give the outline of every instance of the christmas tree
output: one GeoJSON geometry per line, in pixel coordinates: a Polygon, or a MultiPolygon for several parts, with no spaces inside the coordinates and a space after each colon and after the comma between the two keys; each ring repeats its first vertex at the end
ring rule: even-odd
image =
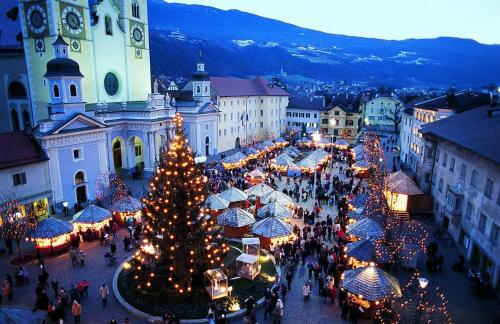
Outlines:
{"type": "Polygon", "coordinates": [[[31,207],[22,205],[16,198],[4,198],[3,202],[0,205],[0,236],[4,239],[14,239],[17,245],[20,258],[24,260],[24,255],[22,247],[22,243],[28,232],[36,227],[36,218],[33,210],[31,207]]]}
{"type": "Polygon", "coordinates": [[[202,275],[205,270],[222,266],[222,254],[229,248],[224,244],[218,246],[212,242],[216,234],[211,234],[213,225],[203,204],[206,198],[206,181],[201,169],[195,163],[194,156],[184,134],[181,115],[177,114],[174,118],[175,128],[175,135],[168,150],[163,150],[159,165],[150,183],[149,192],[143,200],[145,206],[143,211],[144,225],[144,235],[142,245],[134,255],[130,265],[133,269],[136,282],[135,287],[141,291],[166,289],[175,291],[176,294],[189,294],[197,282],[201,282],[202,275]]]}

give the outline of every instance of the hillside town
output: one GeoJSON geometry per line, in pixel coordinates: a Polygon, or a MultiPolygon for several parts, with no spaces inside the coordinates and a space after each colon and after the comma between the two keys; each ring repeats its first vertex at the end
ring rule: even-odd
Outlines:
{"type": "MultiPolygon", "coordinates": [[[[190,76],[153,74],[147,0],[12,1],[1,14],[0,81],[0,271],[1,276],[0,323],[463,323],[498,323],[500,319],[500,147],[500,86],[479,84],[474,88],[378,85],[362,81],[295,81],[282,69],[278,75],[253,75],[245,78],[213,74],[200,49],[190,76]]],[[[171,34],[184,40],[180,30],[171,34]]]]}

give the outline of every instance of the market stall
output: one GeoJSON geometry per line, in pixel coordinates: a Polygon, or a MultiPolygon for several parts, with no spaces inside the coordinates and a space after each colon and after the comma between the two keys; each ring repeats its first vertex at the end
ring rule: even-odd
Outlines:
{"type": "Polygon", "coordinates": [[[238,168],[242,167],[242,166],[246,165],[247,161],[247,156],[241,152],[237,152],[223,159],[221,162],[224,168],[227,170],[238,168]]]}
{"type": "Polygon", "coordinates": [[[250,213],[240,208],[232,208],[228,210],[217,216],[217,224],[224,227],[224,236],[228,238],[240,238],[249,233],[252,224],[256,223],[254,216],[250,213]]]}
{"type": "Polygon", "coordinates": [[[257,159],[260,155],[262,152],[254,147],[249,147],[245,149],[245,153],[247,157],[248,161],[249,160],[257,159]]]}
{"type": "Polygon", "coordinates": [[[382,226],[376,221],[370,218],[364,218],[352,224],[348,225],[347,232],[350,238],[354,240],[358,239],[377,238],[384,236],[384,230],[382,226]]]}
{"type": "Polygon", "coordinates": [[[310,146],[312,142],[309,138],[305,137],[300,138],[302,139],[297,140],[296,144],[299,146],[305,147],[309,147],[310,146]]]}
{"type": "Polygon", "coordinates": [[[252,228],[252,233],[258,236],[260,240],[262,248],[269,249],[271,245],[286,242],[294,237],[293,230],[292,226],[281,219],[277,217],[268,217],[255,223],[252,228]]]}
{"type": "Polygon", "coordinates": [[[333,144],[337,149],[346,150],[349,148],[349,142],[343,139],[337,139],[333,144]]]}
{"type": "Polygon", "coordinates": [[[112,204],[110,208],[116,220],[121,224],[135,224],[141,222],[142,210],[142,203],[137,199],[127,195],[112,204]]]}
{"type": "Polygon", "coordinates": [[[244,177],[247,183],[251,184],[252,185],[256,185],[264,181],[267,177],[267,175],[261,171],[257,169],[252,170],[252,171],[245,173],[244,177]]]}
{"type": "Polygon", "coordinates": [[[91,204],[86,207],[77,213],[73,217],[73,226],[74,230],[78,232],[80,231],[85,232],[89,229],[93,231],[93,237],[97,237],[97,232],[106,225],[109,225],[109,223],[112,218],[112,213],[108,210],[97,206],[93,204],[91,204]]]}
{"type": "Polygon", "coordinates": [[[229,203],[218,195],[216,194],[212,194],[207,198],[205,202],[205,206],[210,210],[210,214],[212,218],[213,221],[216,221],[216,216],[218,215],[224,210],[229,207],[229,203]]]}
{"type": "Polygon", "coordinates": [[[262,219],[263,218],[271,216],[280,218],[286,220],[284,219],[289,219],[293,217],[293,213],[291,209],[283,205],[276,201],[274,201],[258,209],[257,213],[257,217],[262,219]]]}
{"type": "Polygon", "coordinates": [[[376,267],[374,263],[370,263],[368,266],[344,271],[340,285],[340,288],[348,292],[348,299],[353,303],[361,307],[362,313],[362,317],[367,318],[372,318],[380,302],[387,297],[401,297],[401,289],[397,279],[384,271],[376,267]]]}
{"type": "Polygon", "coordinates": [[[347,243],[344,249],[344,257],[347,258],[348,264],[356,268],[366,266],[371,262],[375,262],[378,264],[382,264],[387,263],[390,259],[390,253],[387,247],[382,244],[375,239],[363,239],[358,241],[354,242],[347,243]]]}
{"type": "Polygon", "coordinates": [[[284,147],[288,145],[290,143],[281,137],[277,138],[279,139],[274,140],[275,145],[279,147],[284,147]]]}
{"type": "Polygon", "coordinates": [[[204,283],[205,289],[209,295],[212,301],[214,300],[228,296],[228,279],[222,270],[218,269],[210,269],[204,272],[204,283]]]}
{"type": "Polygon", "coordinates": [[[314,160],[309,157],[306,157],[297,163],[297,167],[303,172],[313,173],[315,169],[316,167],[317,169],[317,161],[314,160]]]}
{"type": "Polygon", "coordinates": [[[49,216],[37,224],[36,228],[28,233],[29,239],[35,242],[35,248],[43,255],[53,255],[68,250],[73,233],[73,228],[69,222],[57,219],[49,216]]]}
{"type": "Polygon", "coordinates": [[[351,153],[355,161],[360,161],[360,160],[364,159],[364,146],[365,145],[361,144],[351,149],[351,153]]]}
{"type": "Polygon", "coordinates": [[[248,208],[249,206],[248,198],[248,194],[242,191],[235,187],[232,187],[220,193],[218,196],[229,203],[229,207],[237,207],[248,208]]]}
{"type": "Polygon", "coordinates": [[[282,154],[286,154],[292,158],[296,158],[302,153],[297,148],[293,146],[288,146],[290,147],[286,147],[282,152],[282,154]]]}
{"type": "Polygon", "coordinates": [[[360,160],[352,165],[353,170],[361,177],[365,178],[368,177],[369,164],[365,161],[367,160],[360,160]]]}
{"type": "Polygon", "coordinates": [[[267,151],[271,151],[275,149],[276,148],[276,144],[269,140],[267,140],[262,143],[266,148],[267,151]]]}
{"type": "Polygon", "coordinates": [[[291,208],[293,208],[295,204],[292,198],[280,191],[272,191],[262,196],[260,200],[262,204],[268,204],[273,202],[277,202],[284,206],[291,208]]]}
{"type": "Polygon", "coordinates": [[[288,155],[287,153],[283,153],[271,160],[270,167],[279,171],[285,173],[291,168],[293,169],[297,168],[297,166],[294,162],[293,158],[288,155]]]}
{"type": "Polygon", "coordinates": [[[419,197],[424,194],[411,178],[402,171],[398,171],[389,175],[387,182],[386,190],[384,191],[388,204],[393,211],[409,213],[412,211],[412,206],[418,206],[419,197]]]}
{"type": "Polygon", "coordinates": [[[245,191],[248,195],[248,197],[261,197],[268,193],[272,192],[275,190],[273,188],[263,183],[259,183],[245,190],[245,191]]]}
{"type": "Polygon", "coordinates": [[[364,208],[366,204],[368,198],[368,194],[360,194],[348,201],[348,206],[349,210],[354,211],[359,209],[360,208],[364,208]]]}

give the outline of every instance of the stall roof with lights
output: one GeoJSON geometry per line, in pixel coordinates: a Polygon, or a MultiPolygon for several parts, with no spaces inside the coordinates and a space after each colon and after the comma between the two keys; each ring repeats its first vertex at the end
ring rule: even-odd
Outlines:
{"type": "Polygon", "coordinates": [[[212,210],[221,210],[225,209],[229,207],[229,202],[222,198],[218,195],[216,194],[212,194],[206,199],[205,204],[212,210]]]}
{"type": "Polygon", "coordinates": [[[287,195],[279,191],[272,191],[261,197],[261,203],[264,204],[268,204],[274,201],[286,206],[289,205],[293,205],[294,203],[293,199],[287,195]]]}
{"type": "Polygon", "coordinates": [[[287,207],[283,205],[278,202],[275,201],[262,207],[258,210],[257,215],[258,217],[262,218],[267,217],[265,216],[269,214],[271,216],[277,217],[283,219],[291,218],[293,215],[292,211],[287,207]]]}
{"type": "Polygon", "coordinates": [[[73,221],[76,223],[82,223],[93,224],[102,222],[112,217],[111,211],[97,206],[92,204],[80,211],[73,216],[73,221]]]}
{"type": "Polygon", "coordinates": [[[247,157],[246,155],[240,152],[237,152],[225,158],[220,162],[228,164],[233,164],[241,162],[241,161],[246,159],[247,157]]]}
{"type": "Polygon", "coordinates": [[[217,223],[222,226],[241,227],[253,224],[255,223],[255,219],[252,214],[240,208],[232,208],[217,216],[217,223]]]}
{"type": "Polygon", "coordinates": [[[248,199],[248,194],[234,187],[232,187],[224,191],[219,194],[219,197],[225,200],[230,203],[244,201],[248,199]]]}
{"type": "Polygon", "coordinates": [[[114,212],[135,212],[142,209],[142,203],[137,199],[128,195],[124,197],[123,197],[111,205],[110,209],[114,212]]]}
{"type": "Polygon", "coordinates": [[[277,165],[275,166],[290,167],[297,167],[297,166],[294,162],[293,158],[291,157],[286,153],[282,153],[273,160],[272,164],[277,165]]]}
{"type": "Polygon", "coordinates": [[[384,230],[382,226],[376,221],[370,218],[365,218],[360,220],[353,224],[349,225],[347,232],[348,234],[352,235],[361,239],[364,238],[380,237],[384,235],[384,230]]]}
{"type": "Polygon", "coordinates": [[[73,228],[69,222],[57,219],[53,217],[49,217],[38,223],[36,228],[30,232],[29,237],[36,239],[47,239],[54,238],[58,236],[71,233],[73,230],[73,228]]]}
{"type": "Polygon", "coordinates": [[[387,190],[391,192],[410,196],[411,195],[420,195],[424,193],[420,189],[411,178],[402,171],[397,172],[393,173],[388,177],[387,182],[387,190]]]}
{"type": "Polygon", "coordinates": [[[351,293],[362,296],[365,299],[372,301],[379,301],[387,297],[392,296],[401,297],[401,289],[397,279],[386,272],[374,266],[368,266],[350,270],[346,270],[343,274],[343,279],[341,282],[341,287],[351,293]]]}
{"type": "Polygon", "coordinates": [[[253,186],[246,190],[245,190],[249,197],[250,196],[256,197],[260,197],[264,196],[264,195],[274,191],[275,190],[271,187],[263,183],[260,183],[253,186]]]}
{"type": "Polygon", "coordinates": [[[379,263],[385,263],[390,260],[389,255],[389,250],[383,245],[378,243],[373,239],[363,239],[358,241],[349,243],[346,244],[346,255],[360,261],[368,262],[373,261],[379,263]]]}
{"type": "Polygon", "coordinates": [[[252,232],[255,234],[260,235],[264,237],[270,238],[279,237],[284,237],[293,234],[292,226],[281,219],[276,217],[268,217],[257,222],[253,225],[252,232]]]}

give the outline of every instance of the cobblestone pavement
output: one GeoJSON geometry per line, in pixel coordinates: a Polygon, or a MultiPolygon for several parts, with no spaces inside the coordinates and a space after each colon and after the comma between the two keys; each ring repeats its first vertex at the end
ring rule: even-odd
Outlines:
{"type": "MultiPolygon", "coordinates": [[[[112,292],[112,278],[117,266],[127,258],[130,254],[125,252],[121,240],[126,231],[121,229],[117,243],[117,265],[109,267],[105,265],[104,254],[109,251],[109,246],[102,246],[97,242],[81,244],[81,249],[86,253],[85,263],[84,267],[79,266],[73,267],[68,253],[52,257],[45,257],[45,266],[47,271],[50,275],[48,281],[57,278],[59,282],[59,287],[64,288],[68,292],[71,284],[76,284],[77,281],[84,279],[90,282],[89,296],[82,299],[82,323],[108,323],[112,315],[121,323],[126,317],[133,319],[132,323],[145,323],[145,321],[135,318],[124,309],[118,302],[112,292]],[[103,308],[98,293],[98,287],[104,283],[110,288],[110,294],[106,308],[103,308]]],[[[18,305],[33,309],[35,302],[35,289],[38,282],[37,277],[40,271],[33,261],[26,265],[29,274],[30,284],[20,287],[14,287],[14,296],[13,301],[9,302],[4,301],[4,305],[18,305]]],[[[0,275],[4,275],[8,273],[13,276],[16,268],[8,264],[9,256],[4,256],[0,258],[0,275]]],[[[54,301],[54,294],[51,286],[46,289],[50,299],[54,301]]],[[[68,323],[73,320],[70,310],[67,310],[67,317],[68,323]]]]}

